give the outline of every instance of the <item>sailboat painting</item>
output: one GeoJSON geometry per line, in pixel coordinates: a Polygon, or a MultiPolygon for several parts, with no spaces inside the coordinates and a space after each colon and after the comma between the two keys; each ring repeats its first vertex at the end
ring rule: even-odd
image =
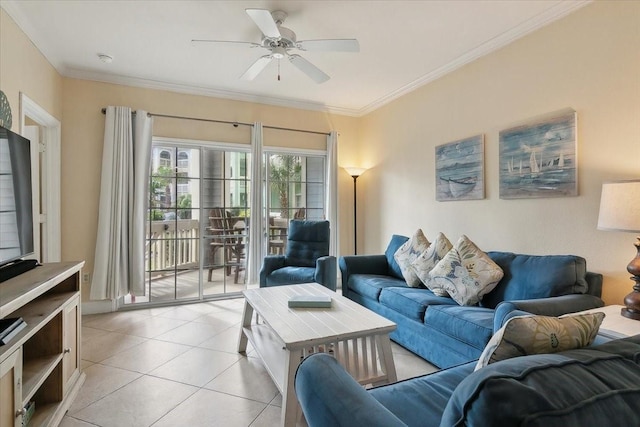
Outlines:
{"type": "Polygon", "coordinates": [[[526,124],[499,131],[499,192],[502,199],[532,198],[577,196],[577,113],[573,110],[565,110],[558,113],[549,115],[545,118],[531,121],[526,124]]]}
{"type": "Polygon", "coordinates": [[[435,150],[436,172],[436,200],[440,201],[463,200],[473,200],[484,199],[484,135],[479,135],[437,146],[435,150]]]}

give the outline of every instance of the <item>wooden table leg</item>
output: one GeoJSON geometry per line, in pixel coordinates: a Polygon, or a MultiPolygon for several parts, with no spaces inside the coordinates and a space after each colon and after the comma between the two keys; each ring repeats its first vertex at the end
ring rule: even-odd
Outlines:
{"type": "Polygon", "coordinates": [[[378,345],[380,361],[381,365],[385,370],[385,372],[387,379],[386,383],[389,384],[397,381],[397,376],[394,362],[392,352],[390,340],[388,334],[383,335],[377,335],[376,341],[378,345]]]}
{"type": "Polygon", "coordinates": [[[248,342],[247,336],[245,334],[243,328],[250,327],[253,315],[253,308],[245,298],[245,305],[244,305],[242,321],[240,329],[238,345],[238,352],[245,354],[248,342]]]}
{"type": "Polygon", "coordinates": [[[286,377],[283,383],[282,398],[281,424],[286,427],[291,426],[295,426],[297,421],[299,412],[301,411],[295,392],[294,385],[295,375],[297,368],[300,363],[300,353],[297,351],[287,351],[287,358],[285,366],[285,373],[286,377]]]}

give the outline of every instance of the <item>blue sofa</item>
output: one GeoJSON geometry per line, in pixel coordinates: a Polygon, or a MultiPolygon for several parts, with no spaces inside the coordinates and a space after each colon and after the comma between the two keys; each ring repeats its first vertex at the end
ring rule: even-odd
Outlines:
{"type": "Polygon", "coordinates": [[[474,372],[475,363],[468,363],[427,375],[368,390],[360,386],[333,357],[325,354],[315,354],[305,359],[298,368],[295,380],[295,389],[309,427],[365,426],[369,427],[418,426],[459,426],[506,427],[513,426],[546,427],[638,425],[637,405],[640,400],[640,335],[586,348],[558,353],[518,357],[494,363],[474,372]]]}
{"type": "Polygon", "coordinates": [[[512,312],[517,311],[550,316],[555,316],[603,306],[601,298],[602,274],[587,272],[584,258],[571,255],[554,255],[540,256],[516,254],[508,252],[490,252],[486,253],[504,270],[504,277],[491,292],[485,295],[479,306],[460,306],[452,298],[435,296],[429,289],[408,287],[393,256],[396,250],[409,239],[405,236],[394,235],[384,254],[344,256],[340,258],[339,265],[342,276],[342,294],[348,298],[395,322],[398,328],[390,335],[391,339],[439,367],[444,368],[476,360],[495,331],[501,327],[512,312]]]}

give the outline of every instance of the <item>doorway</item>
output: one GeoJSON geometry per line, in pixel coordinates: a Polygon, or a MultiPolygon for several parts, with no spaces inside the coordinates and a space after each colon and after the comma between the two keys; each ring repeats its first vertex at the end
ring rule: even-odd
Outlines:
{"type": "Polygon", "coordinates": [[[32,142],[31,146],[32,158],[32,175],[34,216],[35,258],[42,262],[57,262],[61,260],[61,252],[60,179],[61,171],[60,158],[61,124],[57,119],[23,93],[20,93],[20,133],[32,142]]]}

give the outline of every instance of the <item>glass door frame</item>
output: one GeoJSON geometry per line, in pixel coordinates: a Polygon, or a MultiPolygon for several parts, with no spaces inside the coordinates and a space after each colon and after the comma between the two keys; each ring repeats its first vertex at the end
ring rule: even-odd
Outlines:
{"type": "MultiPolygon", "coordinates": [[[[122,296],[117,299],[116,309],[127,309],[145,307],[156,307],[190,303],[236,297],[238,293],[205,294],[203,278],[207,273],[203,261],[206,254],[206,248],[201,243],[206,225],[204,221],[199,220],[199,242],[198,291],[198,295],[194,297],[176,298],[174,288],[174,298],[165,300],[151,300],[151,292],[145,283],[145,289],[149,292],[144,296],[145,301],[137,302],[126,302],[125,299],[129,296],[122,296]]],[[[152,149],[160,144],[179,149],[198,149],[200,153],[199,158],[199,190],[202,194],[203,180],[202,175],[204,158],[203,151],[208,149],[218,150],[222,152],[251,153],[251,143],[233,143],[213,141],[152,136],[152,149]]],[[[208,218],[206,214],[208,207],[203,207],[201,203],[198,208],[201,218],[208,218]]],[[[145,264],[145,282],[148,280],[149,269],[145,264]]],[[[151,168],[146,176],[151,177],[151,168]]],[[[252,178],[246,180],[251,183],[252,178]]],[[[176,157],[176,166],[178,160],[176,157]]]]}

